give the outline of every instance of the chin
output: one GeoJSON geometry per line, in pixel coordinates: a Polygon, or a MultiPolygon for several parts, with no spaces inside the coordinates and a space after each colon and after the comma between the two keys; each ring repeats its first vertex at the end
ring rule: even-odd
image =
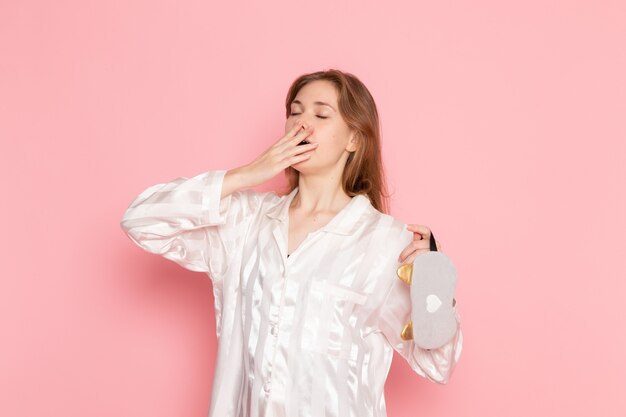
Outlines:
{"type": "Polygon", "coordinates": [[[296,163],[291,165],[292,168],[301,173],[306,174],[312,172],[312,170],[310,166],[310,159],[308,159],[296,163]]]}
{"type": "Polygon", "coordinates": [[[291,165],[291,167],[300,172],[302,171],[302,169],[301,167],[305,165],[308,161],[306,159],[305,161],[301,161],[291,165]]]}

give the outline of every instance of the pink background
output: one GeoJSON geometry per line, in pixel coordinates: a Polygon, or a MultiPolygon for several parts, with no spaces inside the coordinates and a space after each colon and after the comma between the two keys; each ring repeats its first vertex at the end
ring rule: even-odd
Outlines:
{"type": "MultiPolygon", "coordinates": [[[[624,298],[626,287],[626,196],[626,5],[617,1],[462,1],[389,3],[348,1],[227,3],[131,1],[2,1],[0,5],[0,120],[3,236],[1,274],[0,416],[206,416],[216,347],[211,281],[206,277],[135,247],[118,226],[122,213],[134,197],[149,185],[214,169],[229,169],[249,162],[284,134],[284,98],[291,81],[302,73],[335,67],[355,74],[367,85],[377,101],[382,119],[384,158],[393,196],[391,213],[404,222],[429,225],[460,272],[457,293],[465,337],[463,354],[450,384],[442,387],[419,377],[396,355],[386,386],[388,416],[626,416],[624,298]]],[[[260,189],[270,190],[284,181],[278,177],[260,189]]]]}

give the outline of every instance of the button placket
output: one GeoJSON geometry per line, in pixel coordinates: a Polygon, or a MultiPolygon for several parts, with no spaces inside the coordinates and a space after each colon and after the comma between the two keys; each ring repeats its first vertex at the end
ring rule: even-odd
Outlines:
{"type": "MultiPolygon", "coordinates": [[[[288,272],[290,268],[286,268],[281,275],[282,281],[282,286],[280,296],[280,300],[278,304],[278,309],[275,321],[270,321],[269,324],[270,327],[269,332],[274,338],[274,348],[271,360],[271,365],[272,373],[274,370],[274,365],[276,362],[276,355],[278,354],[280,341],[278,337],[280,332],[280,328],[281,318],[284,310],[285,300],[290,275],[288,272]]],[[[267,377],[263,386],[264,391],[268,397],[272,391],[272,383],[271,372],[267,377]]],[[[279,392],[278,395],[282,395],[279,392]]]]}
{"type": "Polygon", "coordinates": [[[268,395],[272,392],[271,376],[276,358],[277,351],[279,350],[277,346],[279,343],[278,339],[279,329],[284,302],[286,287],[287,271],[283,269],[283,273],[281,274],[282,282],[282,287],[280,291],[280,300],[278,306],[278,311],[276,315],[276,321],[270,321],[268,325],[270,326],[269,332],[274,338],[274,347],[272,356],[270,364],[272,370],[269,374],[263,385],[263,391],[268,395]]]}

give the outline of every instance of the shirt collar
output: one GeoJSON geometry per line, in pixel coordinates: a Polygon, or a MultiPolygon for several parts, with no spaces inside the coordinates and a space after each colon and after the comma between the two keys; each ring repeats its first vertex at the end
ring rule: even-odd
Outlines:
{"type": "MultiPolygon", "coordinates": [[[[371,203],[369,197],[364,194],[356,194],[346,206],[335,215],[328,224],[319,229],[321,231],[326,231],[339,234],[346,235],[352,234],[356,228],[357,222],[365,210],[371,203]]],[[[288,211],[292,201],[298,191],[299,187],[295,187],[290,193],[281,197],[277,204],[267,210],[266,215],[282,222],[287,222],[288,218],[288,211]]]]}

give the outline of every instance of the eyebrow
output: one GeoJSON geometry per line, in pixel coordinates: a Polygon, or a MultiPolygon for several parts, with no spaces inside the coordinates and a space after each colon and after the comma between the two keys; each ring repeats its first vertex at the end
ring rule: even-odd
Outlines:
{"type": "MultiPolygon", "coordinates": [[[[315,101],[314,104],[317,105],[325,105],[329,107],[335,111],[337,110],[332,106],[329,104],[325,102],[319,101],[315,101]]],[[[299,100],[295,100],[291,103],[301,104],[302,106],[302,104],[299,100]]]]}

